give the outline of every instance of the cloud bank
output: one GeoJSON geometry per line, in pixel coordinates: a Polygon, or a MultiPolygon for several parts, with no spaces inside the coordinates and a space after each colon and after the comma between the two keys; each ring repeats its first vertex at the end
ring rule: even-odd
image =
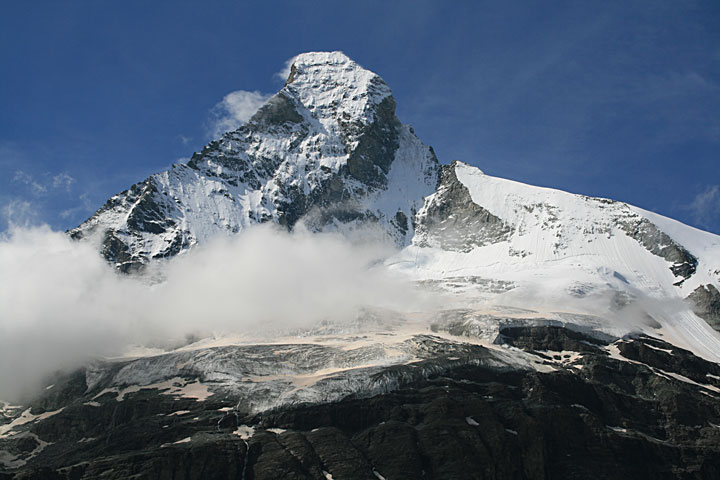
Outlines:
{"type": "Polygon", "coordinates": [[[221,238],[161,265],[141,278],[116,274],[97,253],[97,246],[87,242],[76,242],[46,227],[12,228],[0,243],[0,399],[13,400],[38,390],[47,376],[55,371],[76,367],[93,358],[120,356],[132,345],[163,346],[175,345],[188,335],[274,332],[311,326],[322,320],[345,322],[356,320],[361,308],[368,306],[398,310],[426,308],[428,302],[413,286],[393,276],[380,266],[379,260],[392,252],[380,242],[349,242],[338,234],[288,233],[269,226],[258,226],[233,237],[221,238]]]}

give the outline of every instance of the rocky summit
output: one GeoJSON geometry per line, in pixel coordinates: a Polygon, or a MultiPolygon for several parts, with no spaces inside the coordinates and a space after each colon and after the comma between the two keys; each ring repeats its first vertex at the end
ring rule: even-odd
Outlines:
{"type": "Polygon", "coordinates": [[[720,237],[621,202],[584,196],[493,177],[464,162],[442,163],[395,114],[393,93],[382,79],[337,51],[297,55],[283,89],[269,99],[247,123],[211,142],[185,162],[151,176],[109,199],[93,216],[67,234],[79,242],[97,242],[101,254],[119,275],[140,276],[149,266],[163,265],[219,236],[241,235],[256,224],[271,223],[287,231],[334,232],[355,243],[354,232],[371,229],[396,248],[373,264],[413,285],[419,291],[442,300],[438,306],[400,311],[366,304],[351,323],[322,318],[316,324],[259,337],[240,334],[188,339],[184,344],[88,362],[78,369],[55,373],[40,394],[12,403],[0,403],[0,479],[546,479],[718,479],[720,469],[720,237]]]}

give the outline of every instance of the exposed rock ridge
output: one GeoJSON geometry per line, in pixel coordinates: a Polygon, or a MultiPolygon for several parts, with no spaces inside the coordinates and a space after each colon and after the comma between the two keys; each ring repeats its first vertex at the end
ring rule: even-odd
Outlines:
{"type": "Polygon", "coordinates": [[[477,247],[499,242],[507,239],[512,229],[499,218],[489,212],[481,206],[473,202],[467,187],[459,181],[455,172],[456,161],[449,165],[443,165],[440,183],[436,193],[426,199],[425,205],[418,213],[416,231],[415,244],[421,247],[434,247],[463,252],[468,252],[477,247]]]}
{"type": "Polygon", "coordinates": [[[697,268],[698,262],[697,258],[659,229],[651,222],[647,219],[643,218],[639,218],[632,222],[622,222],[618,224],[627,232],[630,237],[635,239],[649,251],[655,255],[659,256],[673,264],[670,268],[674,275],[682,278],[676,285],[680,285],[694,274],[697,268]]]}
{"type": "Polygon", "coordinates": [[[705,320],[711,326],[716,330],[720,331],[720,291],[712,284],[698,286],[686,299],[691,303],[694,313],[705,320]]]}

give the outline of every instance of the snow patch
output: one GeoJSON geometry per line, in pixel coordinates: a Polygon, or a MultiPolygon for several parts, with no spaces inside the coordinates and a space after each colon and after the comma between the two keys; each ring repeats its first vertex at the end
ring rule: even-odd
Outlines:
{"type": "Polygon", "coordinates": [[[29,408],[24,411],[20,416],[14,419],[9,423],[4,425],[0,425],[0,439],[15,435],[17,434],[12,432],[20,426],[44,420],[53,416],[63,411],[64,407],[57,410],[45,412],[38,415],[34,415],[30,413],[31,409],[29,408]]]}
{"type": "Polygon", "coordinates": [[[255,427],[245,425],[241,425],[232,433],[238,436],[245,441],[249,440],[255,433],[255,427]]]}

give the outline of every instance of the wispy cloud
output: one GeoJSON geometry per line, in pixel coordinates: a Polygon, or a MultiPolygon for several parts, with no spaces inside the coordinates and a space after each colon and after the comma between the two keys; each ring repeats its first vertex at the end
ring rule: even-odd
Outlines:
{"type": "MultiPolygon", "coordinates": [[[[216,138],[226,132],[231,131],[236,129],[248,121],[252,116],[272,95],[258,91],[237,90],[228,94],[212,108],[211,113],[212,118],[209,129],[212,136],[216,138]]],[[[294,56],[285,61],[282,69],[273,75],[273,79],[285,82],[290,74],[291,68],[297,56],[294,56]]],[[[190,139],[179,134],[178,138],[183,144],[187,144],[190,139]]]]}
{"type": "Polygon", "coordinates": [[[289,77],[292,65],[297,57],[295,56],[287,60],[284,64],[283,68],[279,71],[274,74],[274,78],[278,79],[284,83],[289,77]]]}
{"type": "Polygon", "coordinates": [[[66,235],[46,228],[15,228],[0,238],[0,306],[4,320],[0,342],[0,398],[12,400],[40,385],[44,376],[59,369],[75,367],[93,356],[118,356],[132,345],[169,346],[192,333],[203,335],[234,333],[258,336],[311,327],[320,322],[332,322],[339,325],[357,322],[365,307],[402,312],[431,309],[446,302],[387,271],[379,261],[395,251],[381,240],[356,242],[336,234],[313,234],[301,231],[291,233],[266,225],[246,230],[242,235],[218,238],[184,255],[158,265],[148,278],[164,278],[163,282],[150,287],[142,278],[120,276],[99,256],[95,242],[74,242],[66,235]]]}
{"type": "Polygon", "coordinates": [[[39,177],[22,170],[16,170],[12,181],[27,185],[30,189],[31,193],[35,195],[42,195],[47,193],[51,190],[63,190],[67,192],[71,192],[71,187],[75,180],[72,176],[65,172],[54,175],[46,173],[39,177]]]}
{"type": "Polygon", "coordinates": [[[19,199],[12,199],[0,207],[0,219],[9,226],[18,227],[28,227],[39,223],[39,217],[36,206],[27,200],[19,199]]]}
{"type": "Polygon", "coordinates": [[[71,185],[75,182],[75,178],[64,172],[57,175],[53,176],[52,181],[52,187],[58,189],[62,189],[68,192],[71,190],[71,185]]]}
{"type": "Polygon", "coordinates": [[[213,117],[210,129],[213,137],[218,137],[226,132],[234,130],[249,120],[252,116],[272,95],[254,91],[236,90],[226,95],[219,103],[215,105],[211,111],[213,117]]]}
{"type": "Polygon", "coordinates": [[[22,183],[28,186],[34,194],[39,195],[47,192],[47,186],[40,182],[36,180],[33,176],[26,172],[21,170],[17,170],[14,175],[13,181],[17,182],[22,183]]]}
{"type": "Polygon", "coordinates": [[[93,212],[96,207],[92,202],[89,197],[88,193],[82,193],[78,198],[80,205],[70,208],[63,210],[59,213],[60,218],[65,219],[73,219],[81,214],[85,215],[93,212]]]}
{"type": "Polygon", "coordinates": [[[705,227],[710,227],[712,223],[720,219],[720,185],[709,185],[705,190],[698,194],[688,206],[687,209],[689,209],[698,225],[705,227]]]}

